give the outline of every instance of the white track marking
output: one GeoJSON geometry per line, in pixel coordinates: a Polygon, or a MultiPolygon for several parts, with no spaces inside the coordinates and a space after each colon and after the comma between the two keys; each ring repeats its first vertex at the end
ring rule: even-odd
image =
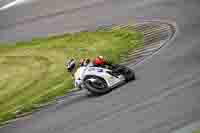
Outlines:
{"type": "Polygon", "coordinates": [[[2,11],[14,6],[20,5],[31,1],[32,0],[16,0],[14,1],[9,3],[1,7],[0,6],[0,11],[2,11]]]}

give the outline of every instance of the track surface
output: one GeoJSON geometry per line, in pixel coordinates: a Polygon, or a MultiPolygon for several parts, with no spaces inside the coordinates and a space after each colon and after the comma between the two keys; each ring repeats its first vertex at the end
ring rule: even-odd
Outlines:
{"type": "Polygon", "coordinates": [[[101,3],[95,4],[94,3],[89,6],[82,6],[52,15],[41,16],[36,19],[23,20],[23,16],[35,16],[47,12],[47,7],[51,11],[59,10],[65,6],[70,9],[69,2],[62,0],[58,1],[50,0],[43,0],[40,2],[32,3],[32,5],[23,5],[16,8],[10,8],[8,11],[0,12],[0,40],[5,41],[9,40],[28,39],[34,36],[44,36],[50,33],[61,33],[65,31],[74,31],[86,28],[98,24],[127,22],[133,19],[140,21],[144,18],[149,18],[153,17],[160,18],[172,18],[177,22],[179,29],[177,36],[173,42],[147,61],[135,67],[136,75],[138,77],[137,81],[127,84],[107,95],[95,98],[89,98],[83,95],[79,96],[64,100],[58,104],[50,106],[36,113],[29,118],[20,120],[0,129],[0,133],[64,133],[68,132],[93,133],[134,133],[168,133],[173,130],[180,128],[189,123],[200,120],[200,70],[200,45],[200,23],[199,8],[200,4],[199,0],[131,0],[107,0],[101,3]],[[37,3],[42,6],[41,10],[38,9],[37,3]]]}

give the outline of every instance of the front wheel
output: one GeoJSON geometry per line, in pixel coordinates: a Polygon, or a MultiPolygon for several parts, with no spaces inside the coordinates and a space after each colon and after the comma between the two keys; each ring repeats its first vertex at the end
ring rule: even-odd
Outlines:
{"type": "Polygon", "coordinates": [[[106,93],[112,90],[111,89],[111,88],[108,87],[107,83],[103,78],[96,76],[89,76],[85,77],[83,81],[84,85],[85,88],[93,94],[97,95],[101,95],[106,93]]]}

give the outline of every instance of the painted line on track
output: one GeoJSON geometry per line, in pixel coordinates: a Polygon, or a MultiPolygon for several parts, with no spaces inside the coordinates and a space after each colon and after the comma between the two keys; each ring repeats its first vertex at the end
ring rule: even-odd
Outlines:
{"type": "Polygon", "coordinates": [[[21,5],[22,4],[31,2],[33,0],[16,0],[14,1],[13,1],[1,7],[0,6],[0,11],[3,11],[15,6],[21,5]]]}

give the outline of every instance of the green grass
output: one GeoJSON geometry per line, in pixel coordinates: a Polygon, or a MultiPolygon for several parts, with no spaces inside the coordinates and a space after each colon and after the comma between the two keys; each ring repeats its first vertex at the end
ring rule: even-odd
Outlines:
{"type": "Polygon", "coordinates": [[[200,133],[200,129],[198,130],[191,132],[193,133],[200,133]]]}
{"type": "Polygon", "coordinates": [[[111,60],[115,63],[119,63],[122,56],[126,56],[130,50],[139,47],[143,44],[143,34],[131,30],[127,29],[121,29],[106,31],[102,31],[98,30],[93,32],[82,32],[51,37],[43,38],[38,38],[28,42],[19,42],[11,44],[5,44],[0,45],[0,114],[0,123],[10,119],[16,117],[16,115],[24,112],[31,111],[35,106],[37,104],[46,102],[52,99],[56,96],[60,96],[67,93],[71,89],[73,88],[72,79],[69,73],[66,72],[64,64],[66,60],[72,57],[76,58],[77,60],[81,57],[88,57],[92,59],[98,55],[104,55],[107,59],[111,60]]]}

